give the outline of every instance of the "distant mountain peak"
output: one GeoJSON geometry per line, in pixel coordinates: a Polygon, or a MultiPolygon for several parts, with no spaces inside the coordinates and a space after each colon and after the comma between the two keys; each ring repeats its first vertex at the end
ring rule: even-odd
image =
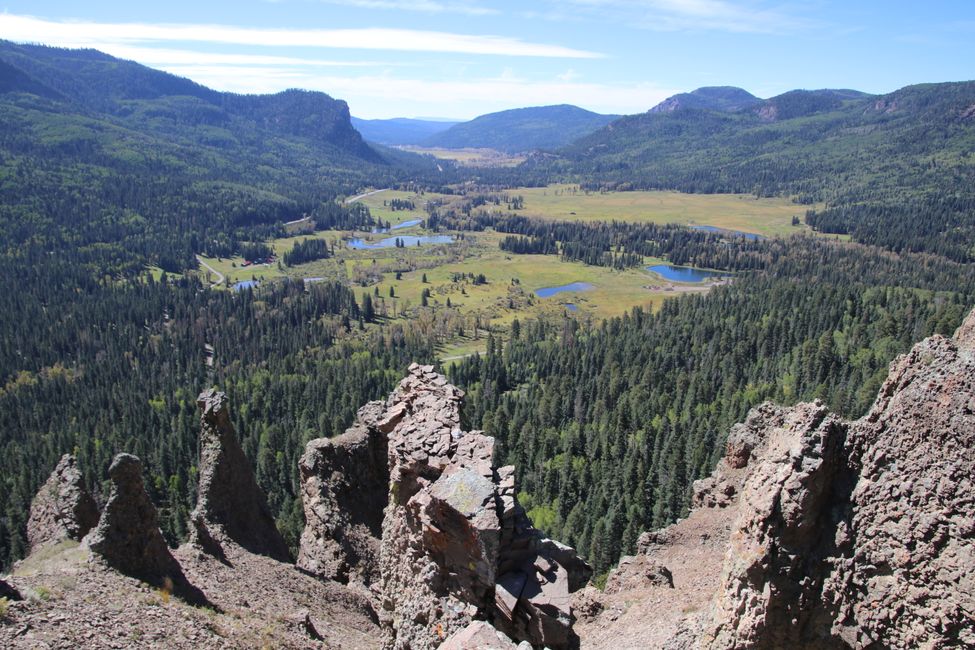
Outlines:
{"type": "Polygon", "coordinates": [[[619,117],[614,115],[603,115],[569,104],[516,108],[483,115],[468,122],[461,123],[431,137],[421,144],[452,148],[488,148],[511,153],[523,152],[540,149],[556,149],[603,127],[619,117]]]}
{"type": "Polygon", "coordinates": [[[731,86],[710,86],[701,88],[685,93],[681,93],[670,97],[650,109],[651,113],[671,112],[682,109],[702,109],[733,112],[752,106],[763,101],[742,88],[731,86]]]}

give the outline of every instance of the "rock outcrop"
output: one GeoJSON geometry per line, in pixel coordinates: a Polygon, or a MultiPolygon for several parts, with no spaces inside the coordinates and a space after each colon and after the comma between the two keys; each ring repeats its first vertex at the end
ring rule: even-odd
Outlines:
{"type": "Polygon", "coordinates": [[[833,633],[849,645],[902,648],[975,647],[975,450],[975,311],[971,314],[952,339],[934,335],[895,361],[874,405],[865,417],[853,424],[847,449],[857,473],[844,515],[836,527],[837,555],[830,558],[824,597],[834,614],[833,633]]]}
{"type": "Polygon", "coordinates": [[[10,601],[18,601],[22,600],[22,596],[17,589],[5,581],[0,578],[0,598],[4,598],[10,601]]]}
{"type": "Polygon", "coordinates": [[[238,544],[252,553],[269,556],[282,561],[291,560],[287,545],[277,529],[267,504],[266,497],[257,484],[253,471],[237,439],[231,422],[227,396],[223,393],[210,389],[200,394],[197,401],[201,414],[199,485],[197,506],[191,516],[193,542],[212,553],[221,554],[223,545],[229,541],[238,544]]]}
{"type": "Polygon", "coordinates": [[[384,509],[387,501],[389,480],[386,435],[375,426],[377,411],[382,415],[382,402],[367,405],[360,410],[357,422],[345,433],[332,439],[317,439],[309,442],[299,463],[306,526],[301,537],[297,566],[307,572],[320,577],[345,583],[354,582],[368,586],[379,582],[379,551],[384,509]]]}
{"type": "Polygon", "coordinates": [[[464,629],[451,636],[440,646],[439,650],[531,650],[531,645],[524,641],[520,644],[516,644],[508,637],[483,621],[474,621],[464,629]]]}
{"type": "Polygon", "coordinates": [[[890,373],[868,415],[854,422],[842,421],[817,402],[785,409],[768,404],[757,407],[730,433],[726,455],[712,476],[694,485],[694,509],[688,519],[666,529],[642,535],[638,547],[646,560],[625,559],[611,580],[614,587],[585,606],[593,615],[579,630],[587,646],[611,649],[636,642],[648,647],[727,649],[752,648],[919,648],[975,647],[975,422],[975,311],[951,339],[934,335],[892,363],[890,373]],[[672,572],[674,587],[660,587],[644,567],[664,565],[672,572]],[[699,572],[710,561],[700,548],[724,548],[723,568],[699,572]],[[628,611],[620,603],[630,603],[641,600],[628,611]],[[652,612],[653,622],[642,620],[652,612]]]}
{"type": "Polygon", "coordinates": [[[27,534],[30,550],[34,551],[41,546],[68,540],[80,541],[98,522],[99,516],[97,505],[85,485],[75,457],[66,453],[59,461],[51,475],[32,500],[27,528],[27,534]]]}
{"type": "MultiPolygon", "coordinates": [[[[301,462],[306,520],[298,563],[302,569],[321,576],[370,584],[377,597],[386,648],[421,650],[435,647],[464,630],[481,635],[485,620],[512,638],[555,649],[568,647],[573,641],[570,593],[587,583],[592,569],[570,548],[544,538],[533,526],[515,498],[514,468],[494,465],[494,439],[478,431],[465,432],[460,429],[460,409],[463,393],[430,367],[415,365],[386,402],[371,403],[361,410],[356,425],[337,439],[311,441],[301,462]]],[[[493,628],[485,638],[503,639],[493,628]]]]}
{"type": "Polygon", "coordinates": [[[157,511],[144,488],[141,461],[135,456],[125,453],[116,455],[109,470],[112,486],[110,495],[97,526],[83,540],[83,545],[109,566],[123,573],[163,587],[192,602],[205,602],[204,595],[186,580],[180,566],[171,553],[158,526],[157,511]]]}

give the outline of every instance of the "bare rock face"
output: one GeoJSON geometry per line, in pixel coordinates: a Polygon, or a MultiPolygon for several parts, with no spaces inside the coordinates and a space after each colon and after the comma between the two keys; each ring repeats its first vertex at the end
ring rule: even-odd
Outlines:
{"type": "Polygon", "coordinates": [[[835,610],[834,633],[851,646],[907,648],[926,647],[975,647],[975,434],[975,311],[951,339],[932,336],[895,361],[875,404],[865,417],[854,423],[849,450],[859,469],[846,514],[836,529],[839,553],[831,561],[825,598],[835,610]]]}
{"type": "Polygon", "coordinates": [[[158,526],[157,512],[144,488],[141,461],[135,456],[128,454],[120,454],[115,457],[109,471],[112,482],[111,494],[97,526],[84,540],[84,544],[109,565],[124,573],[146,579],[171,579],[180,572],[179,566],[171,554],[158,526]]]}
{"type": "Polygon", "coordinates": [[[240,446],[231,423],[227,397],[224,393],[210,389],[200,394],[197,401],[201,414],[201,424],[198,503],[190,518],[193,525],[192,542],[219,555],[220,547],[228,541],[234,542],[252,553],[266,555],[282,561],[290,561],[290,555],[287,546],[277,529],[266,502],[266,497],[257,484],[253,471],[240,446]]]}
{"type": "Polygon", "coordinates": [[[67,539],[80,540],[98,523],[99,515],[96,503],[85,486],[75,456],[66,453],[60,460],[51,475],[32,500],[26,535],[32,552],[43,545],[56,543],[67,539]]]}
{"type": "Polygon", "coordinates": [[[724,595],[716,600],[707,632],[711,648],[757,648],[802,647],[807,640],[813,640],[811,647],[831,647],[828,630],[814,630],[822,588],[822,554],[831,544],[830,506],[834,504],[833,489],[842,465],[842,451],[847,426],[818,402],[798,405],[785,414],[783,425],[770,430],[764,455],[754,468],[741,493],[739,518],[731,538],[720,592],[724,595]]]}
{"type": "Polygon", "coordinates": [[[439,647],[447,637],[461,632],[476,620],[489,620],[511,637],[556,650],[571,645],[573,638],[569,592],[584,586],[592,571],[570,548],[548,540],[535,530],[515,498],[514,468],[494,466],[494,440],[480,432],[465,432],[460,429],[460,406],[463,393],[428,366],[411,365],[409,374],[389,398],[385,412],[373,420],[375,428],[388,432],[388,504],[383,521],[380,559],[381,577],[381,620],[386,648],[419,650],[439,647]]]}
{"type": "Polygon", "coordinates": [[[299,464],[302,482],[302,494],[306,525],[301,538],[297,566],[307,572],[325,579],[371,585],[379,582],[379,553],[384,509],[387,501],[389,480],[386,435],[370,423],[374,423],[383,412],[382,403],[372,403],[360,409],[358,422],[343,434],[332,439],[317,439],[309,442],[299,464]]]}
{"type": "Polygon", "coordinates": [[[729,435],[727,454],[710,478],[695,485],[695,508],[687,519],[662,531],[642,535],[637,545],[646,565],[664,561],[673,572],[674,595],[667,599],[632,559],[621,565],[610,589],[597,597],[594,618],[583,626],[585,645],[597,648],[627,647],[637,642],[648,647],[721,649],[920,648],[975,647],[975,432],[975,311],[951,339],[934,335],[891,363],[890,373],[869,413],[856,422],[842,421],[817,402],[784,409],[768,405],[757,406],[729,435]],[[726,549],[719,579],[695,573],[695,565],[704,562],[699,545],[719,543],[726,549]],[[634,615],[619,608],[636,594],[655,599],[652,605],[633,607],[634,615]],[[623,629],[607,629],[608,616],[623,629]],[[705,607],[701,594],[712,594],[705,607]],[[665,636],[654,630],[665,624],[665,636]]]}
{"type": "Polygon", "coordinates": [[[464,629],[449,638],[440,646],[440,650],[530,650],[531,646],[526,642],[516,644],[504,634],[483,621],[474,621],[464,629]]]}

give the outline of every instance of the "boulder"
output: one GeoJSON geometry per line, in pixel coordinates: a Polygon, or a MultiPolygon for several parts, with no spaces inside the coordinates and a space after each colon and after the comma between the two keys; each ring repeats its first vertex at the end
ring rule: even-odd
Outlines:
{"type": "Polygon", "coordinates": [[[64,454],[48,479],[38,492],[32,501],[27,526],[27,536],[31,552],[46,544],[53,544],[68,539],[79,541],[98,523],[99,513],[95,502],[85,485],[75,457],[70,454],[64,454]]]}
{"type": "Polygon", "coordinates": [[[441,645],[439,650],[519,650],[523,648],[530,650],[530,645],[526,643],[522,646],[514,642],[508,637],[484,621],[474,621],[462,630],[451,636],[441,645]]]}
{"type": "Polygon", "coordinates": [[[638,555],[636,556],[624,556],[608,576],[605,587],[605,593],[619,593],[624,591],[640,589],[648,585],[661,586],[673,588],[674,586],[672,573],[667,567],[646,555],[638,555]]]}
{"type": "Polygon", "coordinates": [[[358,422],[344,433],[332,439],[317,439],[309,442],[299,463],[302,485],[302,495],[306,524],[301,537],[297,566],[308,573],[327,579],[346,583],[354,581],[367,586],[379,582],[379,554],[383,517],[388,494],[389,477],[386,436],[374,425],[381,415],[372,403],[360,409],[358,422]]]}
{"type": "Polygon", "coordinates": [[[199,395],[197,402],[201,412],[199,483],[197,506],[192,514],[192,541],[205,549],[222,554],[217,548],[230,541],[253,553],[264,555],[283,561],[291,561],[287,545],[281,536],[270,513],[264,493],[257,484],[253,470],[238,441],[231,422],[227,396],[210,388],[199,395]]]}
{"type": "Polygon", "coordinates": [[[0,598],[4,598],[11,601],[19,601],[23,599],[22,595],[16,588],[0,578],[0,598]]]}

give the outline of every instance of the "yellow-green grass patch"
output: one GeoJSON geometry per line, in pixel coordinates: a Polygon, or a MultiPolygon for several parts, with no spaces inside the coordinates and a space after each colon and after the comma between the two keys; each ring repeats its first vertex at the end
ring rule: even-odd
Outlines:
{"type": "Polygon", "coordinates": [[[524,196],[524,209],[518,212],[524,216],[573,221],[611,221],[667,223],[707,226],[758,234],[763,236],[786,235],[810,229],[804,225],[792,226],[793,216],[801,218],[810,206],[800,206],[785,198],[757,198],[751,195],[737,194],[690,194],[666,191],[587,192],[574,185],[551,185],[538,188],[523,188],[508,190],[508,194],[524,196]]]}

